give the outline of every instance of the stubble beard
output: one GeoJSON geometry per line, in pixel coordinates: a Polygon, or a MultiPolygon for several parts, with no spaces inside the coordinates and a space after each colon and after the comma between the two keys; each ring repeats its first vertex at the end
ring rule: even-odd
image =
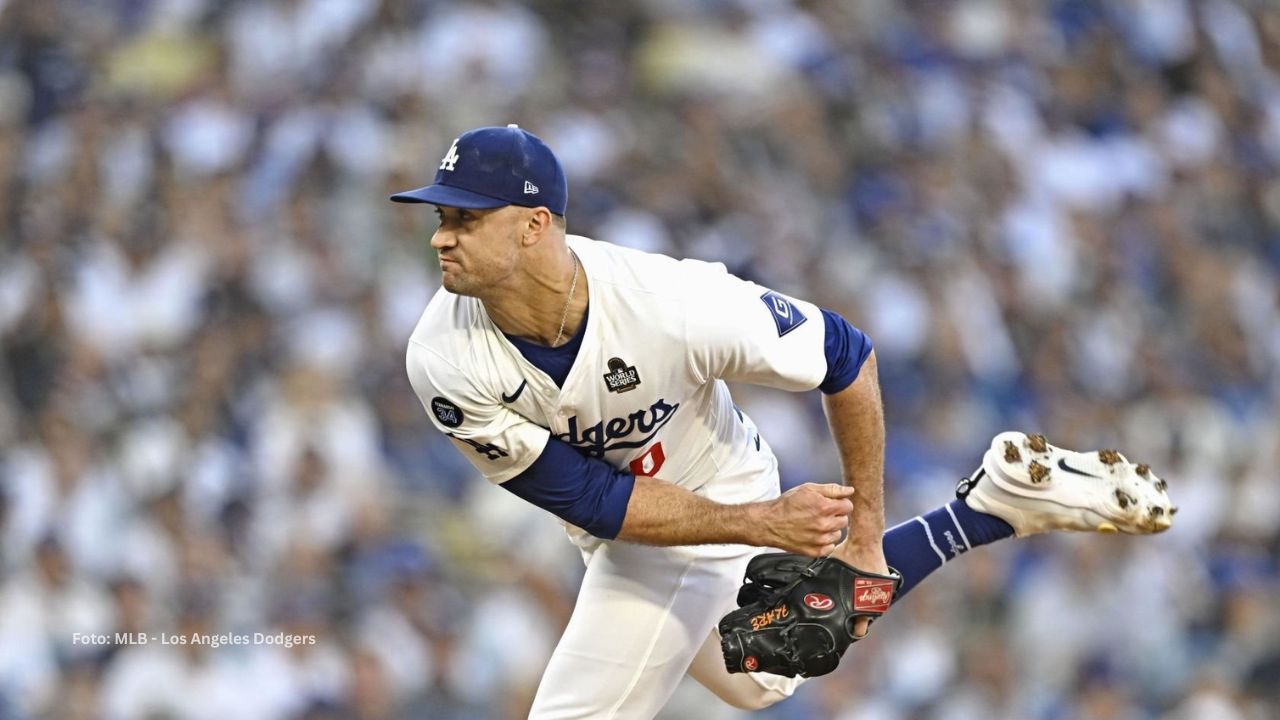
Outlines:
{"type": "Polygon", "coordinates": [[[470,284],[460,277],[457,271],[447,271],[442,273],[442,284],[445,289],[453,294],[465,296],[472,296],[473,294],[470,284]]]}

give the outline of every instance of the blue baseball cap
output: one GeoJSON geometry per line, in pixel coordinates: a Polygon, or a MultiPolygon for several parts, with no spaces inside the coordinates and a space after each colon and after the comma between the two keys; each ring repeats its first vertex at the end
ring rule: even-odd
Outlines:
{"type": "Polygon", "coordinates": [[[567,206],[567,183],[560,163],[547,145],[536,136],[512,124],[505,127],[484,127],[471,130],[456,138],[440,162],[432,185],[392,195],[390,199],[395,202],[432,204],[472,209],[484,209],[515,205],[530,207],[546,206],[552,213],[563,216],[567,206]]]}

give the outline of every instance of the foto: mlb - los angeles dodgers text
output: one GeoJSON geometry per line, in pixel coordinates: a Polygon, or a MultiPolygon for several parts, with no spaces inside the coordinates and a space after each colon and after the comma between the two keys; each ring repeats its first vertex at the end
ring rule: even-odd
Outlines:
{"type": "Polygon", "coordinates": [[[297,645],[316,645],[316,637],[312,635],[289,634],[281,632],[272,634],[259,632],[251,633],[223,633],[217,634],[195,633],[188,634],[166,633],[77,633],[73,634],[72,643],[78,645],[145,645],[153,643],[168,646],[206,646],[212,649],[225,646],[246,645],[277,645],[289,649],[297,645]]]}

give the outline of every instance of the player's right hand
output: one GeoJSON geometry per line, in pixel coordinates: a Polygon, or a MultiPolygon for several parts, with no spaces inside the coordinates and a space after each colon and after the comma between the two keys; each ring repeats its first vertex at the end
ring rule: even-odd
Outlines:
{"type": "Polygon", "coordinates": [[[765,532],[758,545],[778,548],[790,552],[813,557],[826,556],[834,550],[848,524],[853,505],[850,499],[854,493],[854,487],[837,484],[823,484],[807,483],[794,488],[766,504],[762,525],[765,532]]]}

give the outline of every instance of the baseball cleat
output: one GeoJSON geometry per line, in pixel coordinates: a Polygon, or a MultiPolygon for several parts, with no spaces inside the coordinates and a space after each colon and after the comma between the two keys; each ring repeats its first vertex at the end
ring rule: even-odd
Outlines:
{"type": "Polygon", "coordinates": [[[1057,530],[1088,531],[1105,533],[1152,534],[1169,529],[1176,510],[1167,496],[1167,484],[1144,464],[1134,464],[1117,451],[1076,452],[1053,446],[1041,435],[1028,435],[1018,432],[1005,432],[996,436],[973,477],[962,480],[956,492],[972,508],[1008,521],[1019,537],[1057,530]]]}

